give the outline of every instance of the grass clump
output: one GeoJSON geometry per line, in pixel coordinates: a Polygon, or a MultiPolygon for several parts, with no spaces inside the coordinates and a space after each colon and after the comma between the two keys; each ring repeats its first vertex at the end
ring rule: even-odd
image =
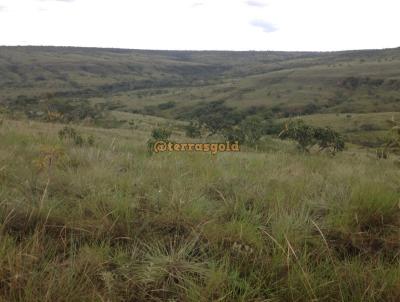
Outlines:
{"type": "Polygon", "coordinates": [[[82,137],[82,135],[78,133],[78,131],[71,127],[66,126],[58,132],[59,140],[64,141],[73,142],[75,145],[80,146],[86,145],[91,146],[95,143],[95,139],[93,135],[90,135],[86,138],[82,137]]]}

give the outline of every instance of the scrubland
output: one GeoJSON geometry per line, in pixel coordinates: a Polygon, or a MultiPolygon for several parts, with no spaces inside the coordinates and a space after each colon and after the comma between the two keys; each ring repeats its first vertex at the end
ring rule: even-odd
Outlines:
{"type": "MultiPolygon", "coordinates": [[[[293,143],[265,137],[261,149],[243,148],[240,153],[221,153],[214,155],[199,153],[169,153],[149,155],[145,146],[150,132],[145,129],[108,129],[76,127],[83,136],[93,135],[95,144],[78,146],[68,141],[59,141],[58,132],[64,125],[5,119],[0,128],[0,301],[277,301],[400,301],[400,169],[395,157],[379,161],[372,151],[351,147],[333,157],[326,154],[300,154],[293,143]]],[[[183,142],[185,138],[176,133],[174,139],[183,142]]]]}

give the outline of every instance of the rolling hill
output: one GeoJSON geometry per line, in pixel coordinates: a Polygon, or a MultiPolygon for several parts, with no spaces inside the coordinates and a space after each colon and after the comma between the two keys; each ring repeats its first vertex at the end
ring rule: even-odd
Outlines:
{"type": "MultiPolygon", "coordinates": [[[[400,120],[400,49],[322,53],[300,52],[190,52],[45,47],[0,47],[0,301],[155,301],[349,301],[400,302],[400,184],[400,149],[377,149],[388,130],[400,120]],[[240,152],[155,151],[156,140],[193,145],[208,143],[220,145],[237,133],[247,135],[240,143],[240,152]],[[277,137],[286,122],[299,115],[306,124],[296,123],[294,136],[277,137]],[[201,136],[190,135],[189,129],[203,131],[200,118],[210,122],[220,132],[206,132],[201,136]]],[[[394,126],[395,141],[400,147],[400,128],[394,126]]]]}
{"type": "MultiPolygon", "coordinates": [[[[355,129],[364,133],[366,129],[385,130],[384,119],[400,111],[400,48],[394,49],[332,52],[255,52],[201,51],[162,51],[61,47],[0,47],[0,104],[14,112],[22,111],[31,118],[40,117],[49,109],[56,111],[61,107],[71,106],[80,110],[94,107],[103,112],[119,112],[159,116],[172,119],[187,119],[193,109],[206,102],[221,102],[247,114],[270,114],[277,118],[285,118],[318,114],[319,119],[336,114],[367,114],[373,122],[378,117],[377,125],[355,129]]],[[[122,123],[114,123],[121,126],[126,119],[122,119],[122,123]]],[[[332,124],[340,129],[342,125],[332,124]]]]}

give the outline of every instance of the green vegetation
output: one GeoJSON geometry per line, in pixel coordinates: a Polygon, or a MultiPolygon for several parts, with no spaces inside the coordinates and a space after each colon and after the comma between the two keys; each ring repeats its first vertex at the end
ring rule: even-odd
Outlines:
{"type": "MultiPolygon", "coordinates": [[[[150,131],[139,131],[76,127],[74,131],[96,137],[96,146],[77,146],[70,140],[59,140],[58,133],[67,133],[63,125],[5,120],[0,129],[0,299],[6,301],[298,301],[398,301],[400,297],[399,242],[400,221],[398,181],[400,170],[394,166],[391,159],[380,161],[362,151],[345,151],[333,158],[322,154],[305,156],[297,152],[294,144],[274,139],[270,142],[271,150],[258,153],[250,150],[236,154],[170,153],[147,156],[145,141],[150,131]]],[[[153,137],[165,138],[166,130],[153,130],[153,137]]]]}
{"type": "Polygon", "coordinates": [[[400,302],[400,135],[398,121],[400,117],[400,49],[324,53],[302,52],[197,52],[48,47],[0,47],[0,301],[122,301],[351,301],[400,302]],[[156,141],[188,143],[240,141],[240,152],[210,154],[203,152],[152,152],[156,141]]]}
{"type": "Polygon", "coordinates": [[[344,151],[345,143],[341,135],[328,127],[324,128],[319,127],[315,127],[305,124],[303,120],[292,120],[285,125],[285,129],[280,133],[279,137],[286,139],[291,139],[296,141],[298,145],[303,151],[310,152],[310,148],[315,147],[313,146],[318,145],[320,151],[328,149],[331,154],[334,154],[339,151],[344,151]]]}
{"type": "Polygon", "coordinates": [[[243,144],[246,144],[254,147],[266,133],[267,126],[266,122],[257,116],[252,116],[244,119],[237,125],[230,129],[225,130],[224,136],[228,141],[233,142],[237,141],[243,144]]]}
{"type": "Polygon", "coordinates": [[[151,133],[151,137],[147,142],[148,150],[150,154],[154,151],[154,144],[160,141],[164,142],[168,142],[172,134],[172,131],[166,128],[154,128],[151,133]]]}
{"type": "Polygon", "coordinates": [[[377,154],[378,158],[384,158],[384,159],[388,158],[389,154],[389,153],[400,154],[400,123],[392,119],[390,122],[393,126],[385,142],[382,147],[377,149],[377,154]]]}
{"type": "Polygon", "coordinates": [[[90,146],[94,145],[95,139],[92,135],[91,135],[86,138],[88,139],[85,139],[73,128],[66,126],[63,129],[58,132],[59,139],[62,141],[67,140],[74,142],[75,145],[80,146],[86,144],[90,146]]]}
{"type": "Polygon", "coordinates": [[[195,122],[191,121],[189,124],[184,127],[186,136],[190,138],[200,138],[202,134],[201,133],[201,127],[195,122]]]}
{"type": "MultiPolygon", "coordinates": [[[[323,127],[330,118],[337,116],[352,116],[347,119],[336,118],[329,126],[341,133],[348,142],[369,147],[377,147],[382,145],[381,135],[390,129],[385,115],[394,114],[400,110],[400,49],[394,49],[324,53],[302,52],[205,52],[159,51],[56,47],[0,47],[0,105],[13,118],[20,118],[21,114],[31,119],[80,123],[108,128],[128,128],[128,119],[119,119],[112,116],[132,114],[152,115],[174,120],[179,119],[191,122],[194,117],[204,119],[213,111],[216,122],[220,123],[222,117],[229,127],[237,124],[248,116],[256,115],[263,119],[282,119],[300,116],[306,121],[310,117],[317,126],[323,127]],[[366,121],[358,124],[354,117],[366,116],[366,121]]],[[[226,126],[214,124],[209,131],[214,131],[226,126]]]]}

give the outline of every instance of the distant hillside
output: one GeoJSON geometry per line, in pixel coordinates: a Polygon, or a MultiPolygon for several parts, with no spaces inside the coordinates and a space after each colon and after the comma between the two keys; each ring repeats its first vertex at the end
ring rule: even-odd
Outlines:
{"type": "Polygon", "coordinates": [[[400,110],[400,49],[348,51],[342,52],[254,52],[200,51],[159,51],[58,47],[0,47],[0,103],[9,108],[34,112],[45,102],[87,102],[90,106],[100,104],[107,109],[171,117],[180,117],[201,102],[224,101],[226,105],[238,108],[252,108],[270,111],[278,117],[308,114],[391,112],[400,110]]]}

